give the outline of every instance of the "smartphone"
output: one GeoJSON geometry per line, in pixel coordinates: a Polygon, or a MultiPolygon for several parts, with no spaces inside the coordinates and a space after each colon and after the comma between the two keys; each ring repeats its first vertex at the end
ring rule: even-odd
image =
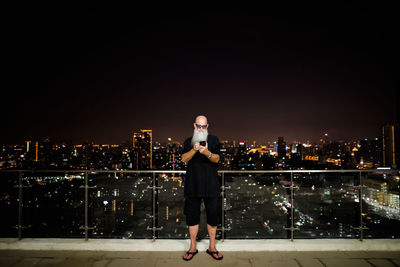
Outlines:
{"type": "Polygon", "coordinates": [[[206,146],[206,141],[200,141],[200,146],[206,146]]]}

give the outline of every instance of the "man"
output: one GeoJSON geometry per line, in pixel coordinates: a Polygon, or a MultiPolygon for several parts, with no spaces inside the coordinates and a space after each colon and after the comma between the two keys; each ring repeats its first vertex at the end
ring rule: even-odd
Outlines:
{"type": "Polygon", "coordinates": [[[216,250],[215,243],[216,230],[219,217],[221,213],[220,182],[217,172],[217,164],[220,159],[220,144],[217,137],[208,134],[208,126],[207,118],[202,115],[197,116],[193,125],[194,129],[193,137],[186,139],[182,153],[182,161],[187,163],[186,177],[184,190],[185,200],[184,214],[186,215],[186,221],[189,228],[190,239],[191,241],[189,250],[183,255],[183,259],[187,261],[192,259],[197,253],[196,244],[196,239],[199,228],[201,199],[203,200],[206,208],[207,222],[207,228],[209,235],[209,247],[206,252],[217,260],[221,260],[224,256],[216,250]]]}

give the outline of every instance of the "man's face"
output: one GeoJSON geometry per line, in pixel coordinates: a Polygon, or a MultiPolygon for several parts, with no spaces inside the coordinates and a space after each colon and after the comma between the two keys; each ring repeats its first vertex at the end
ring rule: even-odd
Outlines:
{"type": "Polygon", "coordinates": [[[207,130],[208,126],[207,119],[204,117],[198,117],[195,122],[194,124],[194,128],[201,132],[205,132],[203,131],[207,130]]]}

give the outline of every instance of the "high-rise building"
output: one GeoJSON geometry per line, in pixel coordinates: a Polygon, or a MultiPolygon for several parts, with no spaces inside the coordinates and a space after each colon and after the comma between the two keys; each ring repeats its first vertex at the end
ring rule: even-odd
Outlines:
{"type": "Polygon", "coordinates": [[[382,166],[382,149],[381,142],[380,138],[375,138],[371,139],[364,139],[359,141],[360,147],[358,153],[358,155],[357,162],[361,163],[363,160],[364,164],[368,164],[373,165],[370,167],[377,167],[382,166]]]}
{"type": "Polygon", "coordinates": [[[278,155],[278,159],[281,160],[286,158],[286,143],[284,142],[284,138],[282,137],[278,137],[278,145],[277,149],[278,155]]]}
{"type": "Polygon", "coordinates": [[[38,162],[39,160],[38,156],[39,154],[39,145],[37,141],[36,140],[35,146],[35,150],[36,148],[35,153],[35,162],[38,162]]]}
{"type": "Polygon", "coordinates": [[[25,141],[26,145],[26,152],[27,154],[30,150],[30,147],[31,141],[25,141]]]}
{"type": "Polygon", "coordinates": [[[50,165],[52,163],[54,159],[53,147],[53,143],[48,136],[40,142],[40,147],[39,151],[40,155],[40,161],[46,164],[46,165],[50,165]]]}
{"type": "Polygon", "coordinates": [[[298,143],[297,149],[297,153],[301,160],[304,160],[304,145],[300,143],[299,145],[298,143]]]}
{"type": "Polygon", "coordinates": [[[221,140],[220,142],[221,146],[220,151],[221,152],[220,157],[220,168],[224,170],[228,170],[231,168],[231,164],[232,160],[231,156],[229,153],[229,141],[227,140],[221,140]]]}
{"type": "Polygon", "coordinates": [[[237,152],[235,156],[234,163],[234,169],[241,170],[245,170],[248,164],[247,144],[247,141],[242,141],[238,143],[239,145],[237,152]]]}
{"type": "Polygon", "coordinates": [[[396,147],[395,136],[395,126],[391,124],[386,124],[381,127],[382,140],[382,149],[383,155],[382,153],[383,166],[396,168],[396,152],[395,145],[396,147]]]}
{"type": "Polygon", "coordinates": [[[140,132],[136,133],[133,133],[133,148],[134,152],[136,155],[134,165],[136,166],[136,169],[141,169],[139,170],[148,169],[152,169],[153,164],[152,159],[152,130],[146,130],[140,129],[140,132]]]}

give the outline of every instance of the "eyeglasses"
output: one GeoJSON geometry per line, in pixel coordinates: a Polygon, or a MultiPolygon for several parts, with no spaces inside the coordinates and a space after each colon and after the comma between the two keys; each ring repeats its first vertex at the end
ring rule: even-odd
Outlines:
{"type": "Polygon", "coordinates": [[[196,127],[199,129],[206,129],[208,125],[202,125],[196,124],[196,127]]]}

